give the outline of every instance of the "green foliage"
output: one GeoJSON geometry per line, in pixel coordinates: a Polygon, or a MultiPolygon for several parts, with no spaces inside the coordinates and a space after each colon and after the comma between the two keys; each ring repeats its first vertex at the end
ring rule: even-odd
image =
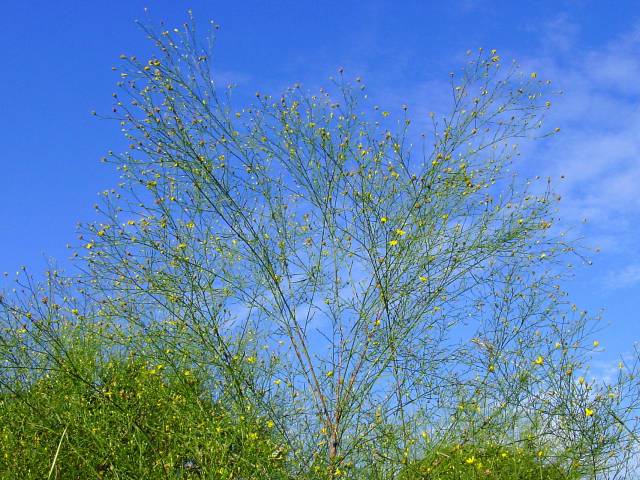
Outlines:
{"type": "Polygon", "coordinates": [[[545,452],[520,448],[504,447],[494,444],[486,445],[460,445],[441,447],[434,449],[425,458],[406,467],[400,475],[398,480],[472,480],[476,479],[495,480],[569,480],[580,478],[571,473],[568,468],[543,457],[545,452]]]}
{"type": "Polygon", "coordinates": [[[88,359],[77,353],[57,370],[50,372],[28,387],[12,393],[4,393],[0,402],[0,477],[5,478],[46,478],[55,459],[52,478],[239,478],[284,478],[282,463],[285,451],[276,441],[271,422],[254,418],[247,413],[227,411],[225,406],[211,399],[200,380],[187,370],[170,373],[161,365],[151,365],[134,357],[92,363],[93,377],[81,378],[69,363],[88,359]]]}

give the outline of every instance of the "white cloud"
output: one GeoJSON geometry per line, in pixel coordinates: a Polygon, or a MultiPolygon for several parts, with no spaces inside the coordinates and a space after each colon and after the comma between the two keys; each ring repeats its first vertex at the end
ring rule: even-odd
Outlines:
{"type": "Polygon", "coordinates": [[[564,174],[566,179],[556,186],[562,197],[561,216],[566,219],[568,224],[575,225],[584,218],[590,219],[585,231],[591,238],[598,237],[602,244],[611,248],[607,253],[626,256],[635,251],[636,239],[640,238],[640,187],[640,68],[640,57],[636,56],[640,45],[640,30],[634,30],[609,42],[601,48],[586,51],[573,48],[576,29],[566,18],[561,18],[547,26],[548,34],[542,36],[547,42],[543,58],[530,59],[526,68],[534,68],[553,80],[565,92],[554,102],[557,108],[549,117],[552,126],[560,125],[564,132],[551,142],[544,142],[536,148],[531,158],[544,158],[543,166],[554,179],[564,174]]]}
{"type": "Polygon", "coordinates": [[[619,270],[613,271],[610,272],[607,277],[607,285],[609,288],[616,289],[631,287],[640,284],[640,264],[631,264],[619,270]]]}
{"type": "Polygon", "coordinates": [[[569,52],[575,45],[577,36],[579,32],[579,28],[575,23],[571,22],[567,15],[561,14],[546,24],[541,33],[541,37],[543,40],[543,47],[555,52],[569,52]]]}

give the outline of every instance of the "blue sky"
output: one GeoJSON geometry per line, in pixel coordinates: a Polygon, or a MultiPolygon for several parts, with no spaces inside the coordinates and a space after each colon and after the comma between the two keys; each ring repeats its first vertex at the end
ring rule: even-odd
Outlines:
{"type": "Polygon", "coordinates": [[[90,110],[109,111],[116,76],[110,71],[121,52],[144,56],[150,46],[132,20],[145,18],[144,7],[149,7],[149,21],[165,20],[169,26],[182,22],[189,7],[200,20],[213,19],[221,25],[216,50],[217,75],[238,84],[241,92],[276,92],[297,81],[311,88],[321,85],[342,66],[348,75],[362,76],[381,104],[391,110],[406,102],[417,119],[430,110],[437,110],[447,95],[447,73],[462,66],[466,49],[497,48],[504,58],[517,58],[525,67],[551,79],[563,92],[549,121],[562,128],[562,134],[545,143],[528,147],[520,167],[524,172],[567,177],[557,186],[563,198],[560,214],[589,245],[601,247],[592,267],[577,268],[575,280],[566,285],[577,303],[593,312],[603,307],[606,328],[599,336],[604,351],[594,359],[594,369],[605,376],[619,355],[627,353],[640,336],[637,311],[640,306],[640,135],[640,4],[635,1],[608,2],[592,0],[511,2],[462,0],[457,2],[417,1],[167,1],[114,0],[110,2],[26,1],[4,3],[0,10],[0,37],[4,56],[0,69],[0,195],[0,272],[14,272],[23,264],[37,272],[51,256],[66,264],[66,243],[74,241],[75,222],[93,220],[92,206],[99,192],[116,184],[117,174],[97,160],[110,149],[117,150],[124,145],[116,124],[89,116],[90,110]]]}

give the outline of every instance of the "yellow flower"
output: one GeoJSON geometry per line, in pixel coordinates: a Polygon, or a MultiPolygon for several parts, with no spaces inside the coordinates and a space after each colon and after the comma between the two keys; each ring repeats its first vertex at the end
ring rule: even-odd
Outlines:
{"type": "Polygon", "coordinates": [[[252,356],[250,356],[246,358],[247,362],[247,363],[252,364],[256,363],[256,358],[252,356]]]}
{"type": "Polygon", "coordinates": [[[585,378],[581,376],[581,377],[578,378],[578,383],[582,385],[583,384],[585,383],[585,378]]]}
{"type": "Polygon", "coordinates": [[[331,370],[332,371],[328,371],[326,374],[326,377],[329,378],[331,378],[333,376],[334,372],[331,370]]]}
{"type": "Polygon", "coordinates": [[[470,456],[472,457],[468,457],[465,461],[465,463],[469,464],[473,464],[476,461],[475,456],[470,456]]]}
{"type": "Polygon", "coordinates": [[[594,412],[592,409],[586,408],[585,409],[585,415],[586,417],[590,417],[593,416],[594,412]]]}
{"type": "Polygon", "coordinates": [[[396,229],[395,233],[399,236],[403,236],[407,233],[404,230],[400,229],[396,229]]]}
{"type": "Polygon", "coordinates": [[[542,356],[538,356],[535,360],[534,363],[537,365],[543,365],[544,361],[544,358],[542,356]]]}
{"type": "Polygon", "coordinates": [[[533,79],[537,78],[537,74],[536,72],[532,72],[530,75],[532,79],[533,79]]]}
{"type": "Polygon", "coordinates": [[[392,246],[396,246],[398,243],[398,241],[394,239],[394,240],[389,241],[389,245],[392,246]]]}
{"type": "Polygon", "coordinates": [[[380,218],[381,223],[386,223],[388,220],[386,216],[384,216],[380,218]]]}
{"type": "Polygon", "coordinates": [[[429,277],[424,276],[420,276],[419,279],[422,282],[427,282],[428,278],[429,277]]]}
{"type": "Polygon", "coordinates": [[[600,342],[598,340],[595,340],[593,341],[593,345],[596,349],[600,344],[600,342]]]}

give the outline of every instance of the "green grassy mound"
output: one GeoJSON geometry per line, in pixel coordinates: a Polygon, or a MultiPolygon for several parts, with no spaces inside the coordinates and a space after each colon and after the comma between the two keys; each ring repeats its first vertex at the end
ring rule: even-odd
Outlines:
{"type": "Polygon", "coordinates": [[[229,412],[224,405],[207,398],[200,381],[188,370],[170,376],[162,366],[150,366],[136,359],[107,362],[96,367],[94,362],[92,382],[65,369],[49,373],[20,391],[4,392],[0,398],[0,478],[61,478],[68,479],[107,478],[130,479],[153,478],[284,478],[283,450],[276,441],[272,422],[229,412]]]}
{"type": "Polygon", "coordinates": [[[494,480],[572,480],[577,478],[564,467],[545,458],[541,453],[519,448],[508,448],[490,444],[482,446],[466,445],[437,448],[421,461],[409,465],[400,475],[399,480],[473,480],[477,479],[494,480]]]}

